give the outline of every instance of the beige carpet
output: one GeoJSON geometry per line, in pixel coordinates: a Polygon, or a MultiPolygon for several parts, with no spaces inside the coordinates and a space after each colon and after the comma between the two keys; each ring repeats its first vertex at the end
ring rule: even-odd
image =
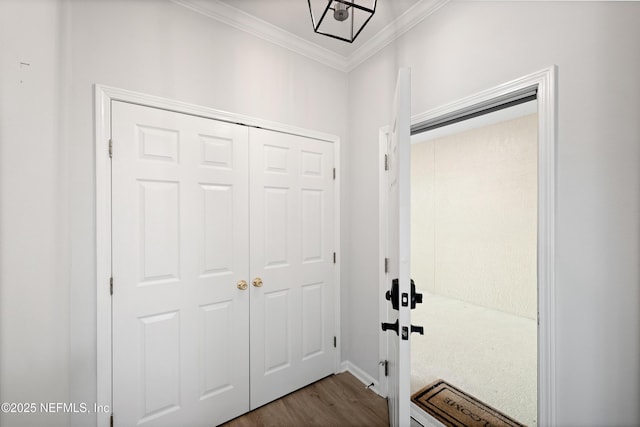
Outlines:
{"type": "Polygon", "coordinates": [[[523,424],[531,426],[537,425],[537,330],[535,321],[433,294],[424,293],[424,303],[412,311],[412,324],[424,326],[425,336],[412,335],[411,350],[412,365],[411,382],[411,394],[415,393],[426,385],[440,378],[444,379],[485,403],[495,408],[523,424]]]}

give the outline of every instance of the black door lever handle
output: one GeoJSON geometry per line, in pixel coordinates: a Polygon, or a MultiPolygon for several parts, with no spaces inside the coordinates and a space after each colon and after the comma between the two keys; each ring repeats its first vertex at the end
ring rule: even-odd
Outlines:
{"type": "Polygon", "coordinates": [[[391,330],[396,332],[397,336],[399,333],[399,320],[395,320],[397,321],[394,323],[384,323],[384,321],[381,325],[383,331],[391,330]]]}
{"type": "Polygon", "coordinates": [[[424,328],[421,326],[419,326],[411,325],[411,333],[415,333],[414,332],[421,334],[419,335],[424,335],[424,328]]]}

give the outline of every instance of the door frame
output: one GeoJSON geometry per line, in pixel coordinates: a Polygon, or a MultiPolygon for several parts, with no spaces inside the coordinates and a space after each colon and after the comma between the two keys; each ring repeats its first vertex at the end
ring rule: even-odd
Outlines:
{"type": "MultiPolygon", "coordinates": [[[[498,100],[508,99],[529,90],[537,90],[538,114],[538,234],[537,238],[538,308],[538,425],[556,426],[556,383],[555,362],[556,358],[555,271],[556,168],[557,118],[557,66],[553,65],[544,69],[472,95],[412,116],[411,123],[412,132],[422,124],[489,105],[498,100]]],[[[388,125],[379,129],[379,186],[379,260],[379,312],[380,322],[384,321],[388,303],[384,297],[387,287],[384,269],[384,259],[387,253],[386,224],[386,177],[384,166],[388,125]]],[[[413,417],[428,425],[440,425],[427,414],[422,415],[416,406],[412,404],[411,411],[413,417]]],[[[387,360],[387,335],[379,330],[379,350],[380,360],[387,360]]],[[[380,364],[379,375],[382,395],[388,395],[388,387],[384,372],[384,366],[380,364]]]]}
{"type": "MultiPolygon", "coordinates": [[[[112,101],[121,101],[221,121],[301,136],[327,142],[333,144],[334,164],[336,171],[334,190],[334,245],[336,256],[334,275],[334,314],[336,345],[334,372],[339,373],[341,356],[340,297],[341,292],[340,275],[341,264],[340,235],[340,196],[341,178],[340,155],[340,138],[334,135],[224,111],[161,97],[103,85],[94,84],[94,93],[95,144],[96,192],[96,317],[97,377],[96,402],[100,405],[108,405],[112,409],[112,321],[110,285],[111,281],[112,250],[111,233],[111,164],[109,152],[111,133],[111,109],[112,101]]],[[[111,410],[105,412],[97,411],[96,418],[98,426],[109,426],[111,410]]]]}

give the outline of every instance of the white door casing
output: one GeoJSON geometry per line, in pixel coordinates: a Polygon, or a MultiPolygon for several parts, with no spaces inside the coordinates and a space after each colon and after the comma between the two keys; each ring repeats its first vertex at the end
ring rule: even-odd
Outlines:
{"type": "Polygon", "coordinates": [[[249,292],[235,286],[241,280],[248,280],[248,173],[246,160],[248,144],[246,127],[115,101],[112,108],[114,152],[112,161],[113,239],[113,276],[115,287],[113,297],[113,407],[118,425],[208,425],[226,420],[249,410],[249,378],[247,370],[238,368],[248,365],[249,292]]]}
{"type": "Polygon", "coordinates": [[[398,278],[398,293],[401,297],[398,310],[394,310],[389,301],[387,311],[387,322],[392,324],[398,322],[398,333],[387,330],[387,354],[389,377],[388,381],[389,415],[391,426],[410,426],[410,338],[411,318],[410,297],[411,293],[410,280],[410,110],[410,69],[404,68],[399,70],[387,142],[388,169],[387,174],[387,233],[389,268],[386,277],[387,289],[391,289],[392,281],[398,278]],[[406,294],[406,305],[402,302],[406,294]]]}
{"type": "Polygon", "coordinates": [[[251,408],[255,408],[334,372],[335,349],[334,344],[335,319],[333,274],[334,270],[333,215],[334,209],[333,152],[331,144],[313,139],[261,129],[250,129],[251,256],[251,408]],[[261,280],[261,286],[257,287],[253,285],[257,277],[261,280]]]}

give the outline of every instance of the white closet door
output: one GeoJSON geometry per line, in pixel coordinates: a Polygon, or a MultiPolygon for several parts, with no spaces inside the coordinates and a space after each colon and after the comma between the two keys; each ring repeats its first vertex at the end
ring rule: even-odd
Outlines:
{"type": "Polygon", "coordinates": [[[248,280],[248,210],[247,129],[241,126],[120,102],[113,102],[112,115],[113,159],[112,163],[113,245],[113,409],[115,425],[184,426],[215,425],[249,410],[249,360],[248,321],[249,291],[237,288],[239,280],[248,280]]]}
{"type": "Polygon", "coordinates": [[[259,129],[250,129],[251,278],[260,278],[262,286],[251,285],[251,408],[255,408],[334,372],[334,295],[335,289],[333,277],[333,144],[312,139],[259,129]]]}

